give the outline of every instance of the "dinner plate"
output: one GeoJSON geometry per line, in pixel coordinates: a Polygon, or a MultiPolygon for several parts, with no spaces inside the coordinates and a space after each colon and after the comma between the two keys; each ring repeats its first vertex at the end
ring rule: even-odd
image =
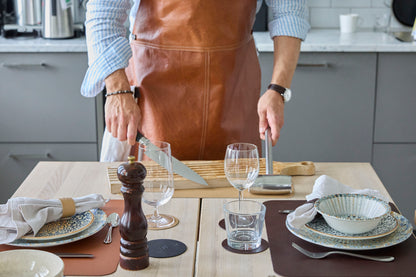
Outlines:
{"type": "Polygon", "coordinates": [[[105,226],[107,217],[105,213],[100,209],[92,209],[91,211],[94,216],[94,220],[92,224],[86,229],[78,233],[68,237],[54,239],[42,241],[36,241],[21,239],[16,240],[8,244],[10,245],[22,247],[48,247],[66,244],[80,240],[88,237],[93,235],[99,231],[105,226]]]}
{"type": "Polygon", "coordinates": [[[73,216],[60,219],[56,221],[45,224],[38,232],[36,236],[30,235],[23,236],[21,239],[29,240],[42,241],[60,238],[71,236],[77,233],[81,232],[91,226],[94,220],[94,214],[90,211],[86,211],[81,213],[73,215],[73,216]]]}
{"type": "Polygon", "coordinates": [[[291,233],[300,238],[306,241],[319,245],[331,248],[349,250],[368,250],[384,248],[392,246],[400,243],[406,240],[412,235],[413,227],[405,217],[392,211],[392,214],[398,222],[398,227],[393,233],[379,238],[364,240],[343,239],[324,236],[318,233],[312,231],[308,229],[304,226],[299,229],[296,229],[290,226],[286,219],[286,226],[291,233]]]}
{"type": "Polygon", "coordinates": [[[395,217],[389,214],[380,221],[376,228],[368,232],[363,233],[359,234],[348,234],[340,232],[334,229],[328,225],[324,218],[320,216],[316,217],[313,221],[306,224],[305,227],[311,231],[327,237],[338,238],[348,240],[362,240],[378,238],[388,235],[394,232],[398,227],[398,223],[395,217]]]}

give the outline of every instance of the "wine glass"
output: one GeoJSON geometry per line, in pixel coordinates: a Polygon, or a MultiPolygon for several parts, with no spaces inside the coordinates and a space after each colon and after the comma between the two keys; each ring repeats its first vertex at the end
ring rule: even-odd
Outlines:
{"type": "Polygon", "coordinates": [[[176,219],[172,216],[164,214],[159,214],[158,207],[167,203],[172,197],[174,192],[174,188],[171,151],[169,142],[156,141],[151,144],[139,143],[138,150],[138,160],[145,166],[147,173],[143,183],[145,189],[142,200],[147,204],[154,207],[154,213],[152,214],[146,215],[149,229],[163,229],[168,228],[176,224],[176,219]]]}
{"type": "Polygon", "coordinates": [[[256,145],[247,143],[234,143],[227,146],[225,158],[224,163],[224,169],[227,180],[238,190],[239,194],[239,202],[242,198],[242,191],[252,186],[259,173],[259,157],[257,147],[256,145]]]}

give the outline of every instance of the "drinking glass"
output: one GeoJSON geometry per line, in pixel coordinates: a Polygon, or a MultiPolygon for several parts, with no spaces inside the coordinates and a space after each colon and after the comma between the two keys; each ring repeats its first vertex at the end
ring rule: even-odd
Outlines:
{"type": "Polygon", "coordinates": [[[247,143],[234,143],[227,146],[225,158],[224,163],[224,169],[227,180],[238,190],[239,194],[239,203],[242,198],[242,191],[252,186],[259,173],[259,157],[257,147],[256,145],[247,143]]]}
{"type": "Polygon", "coordinates": [[[174,190],[171,150],[169,142],[155,141],[150,146],[139,142],[138,153],[138,159],[145,167],[147,172],[143,184],[145,190],[143,194],[143,201],[147,204],[154,207],[154,213],[146,216],[148,223],[148,228],[155,229],[162,229],[167,228],[175,224],[175,218],[172,216],[164,214],[159,214],[158,207],[167,203],[172,197],[174,190]]]}
{"type": "Polygon", "coordinates": [[[250,250],[257,249],[261,244],[261,239],[265,216],[266,207],[262,203],[251,200],[243,200],[239,201],[235,200],[230,202],[225,203],[223,207],[225,218],[225,224],[227,235],[227,244],[232,248],[242,250],[250,250]]]}

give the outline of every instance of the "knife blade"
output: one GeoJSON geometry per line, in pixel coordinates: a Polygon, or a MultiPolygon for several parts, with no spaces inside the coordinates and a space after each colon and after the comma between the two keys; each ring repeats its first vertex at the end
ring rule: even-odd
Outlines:
{"type": "MultiPolygon", "coordinates": [[[[174,157],[172,155],[172,168],[173,172],[187,179],[200,184],[208,186],[207,182],[200,175],[183,163],[174,157]]],[[[148,139],[142,134],[138,131],[136,137],[136,142],[144,144],[144,145],[150,149],[158,150],[157,149],[159,148],[156,146],[148,139]]],[[[151,154],[147,154],[150,158],[157,162],[157,158],[153,159],[151,154]]]]}

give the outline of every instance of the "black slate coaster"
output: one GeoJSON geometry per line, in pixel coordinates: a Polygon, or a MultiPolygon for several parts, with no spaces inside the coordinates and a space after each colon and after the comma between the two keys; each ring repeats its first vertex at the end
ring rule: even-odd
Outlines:
{"type": "Polygon", "coordinates": [[[166,258],[178,256],[185,252],[187,249],[186,245],[180,241],[168,239],[156,239],[158,240],[154,240],[148,241],[149,257],[158,258],[166,258]]]}
{"type": "Polygon", "coordinates": [[[218,223],[219,227],[220,227],[225,230],[226,229],[225,224],[225,219],[221,219],[218,223]]]}

